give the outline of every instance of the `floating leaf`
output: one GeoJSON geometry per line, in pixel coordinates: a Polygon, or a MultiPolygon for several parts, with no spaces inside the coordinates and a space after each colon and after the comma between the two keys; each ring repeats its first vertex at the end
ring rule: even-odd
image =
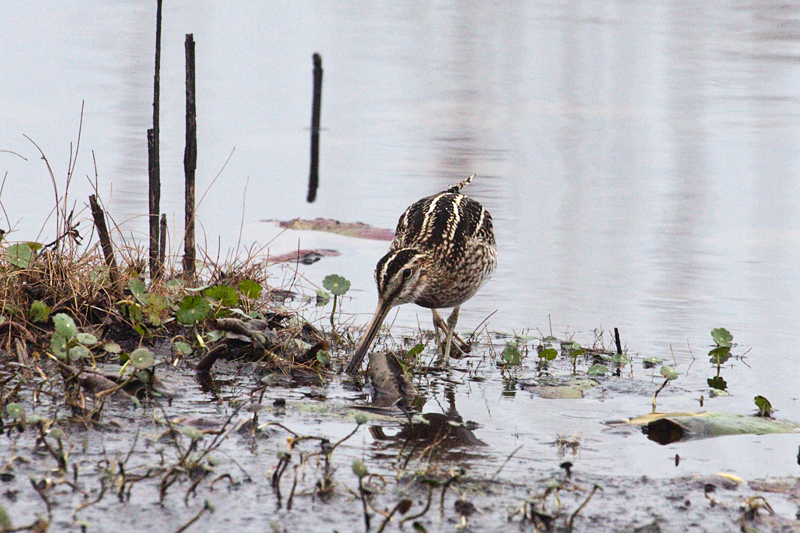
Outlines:
{"type": "Polygon", "coordinates": [[[263,289],[261,285],[253,280],[245,279],[239,283],[238,288],[239,290],[246,298],[255,300],[259,298],[263,289]]]}
{"type": "Polygon", "coordinates": [[[594,364],[587,370],[587,374],[591,376],[602,375],[606,373],[608,369],[606,365],[598,364],[594,364]]]}
{"type": "Polygon", "coordinates": [[[140,370],[146,369],[151,367],[154,365],[155,361],[153,353],[148,349],[144,348],[140,348],[133,351],[129,356],[131,364],[136,368],[140,370]]]}
{"type": "Polygon", "coordinates": [[[341,276],[334,274],[326,276],[323,280],[323,287],[331,292],[333,295],[340,296],[344,295],[350,289],[350,281],[341,276]]]}
{"type": "Polygon", "coordinates": [[[181,356],[181,357],[190,355],[193,351],[192,347],[186,342],[180,341],[176,341],[178,342],[173,343],[173,349],[176,355],[181,356]]]}
{"type": "Polygon", "coordinates": [[[677,379],[680,374],[671,367],[667,366],[662,366],[660,370],[660,374],[666,379],[671,381],[677,379]]]}
{"type": "Polygon", "coordinates": [[[5,406],[5,410],[8,415],[9,416],[14,419],[19,419],[24,417],[25,413],[24,408],[20,404],[16,403],[10,403],[5,406]]]}
{"type": "Polygon", "coordinates": [[[81,344],[87,346],[97,344],[98,340],[94,335],[87,333],[78,333],[76,336],[76,340],[81,344]]]}
{"type": "Polygon", "coordinates": [[[45,303],[39,300],[35,300],[31,305],[28,315],[31,322],[42,322],[46,321],[49,317],[51,310],[45,303]]]}
{"type": "Polygon", "coordinates": [[[512,342],[507,344],[507,345],[502,353],[502,358],[505,363],[509,365],[515,366],[521,364],[521,355],[514,342],[512,342]]]}
{"type": "Polygon", "coordinates": [[[716,328],[711,331],[711,335],[716,345],[721,347],[726,346],[730,347],[733,339],[732,335],[727,329],[723,328],[716,328]]]}
{"type": "Polygon", "coordinates": [[[181,433],[185,436],[189,438],[193,441],[198,441],[202,439],[204,435],[202,431],[194,427],[190,426],[183,426],[181,429],[181,433]]]}
{"type": "Polygon", "coordinates": [[[77,335],[77,328],[72,318],[64,313],[55,314],[52,319],[55,326],[55,332],[65,339],[71,339],[77,335]]]}
{"type": "Polygon", "coordinates": [[[629,363],[630,363],[630,359],[628,358],[626,354],[622,353],[623,354],[616,353],[612,355],[611,360],[615,363],[619,365],[623,366],[629,363]]]}
{"type": "Polygon", "coordinates": [[[763,396],[759,395],[754,398],[755,405],[759,408],[759,416],[764,417],[771,418],[772,413],[773,409],[770,402],[763,396]]]}
{"type": "Polygon", "coordinates": [[[663,359],[657,356],[651,356],[643,359],[643,362],[650,365],[655,365],[659,364],[663,362],[663,359]]]}
{"type": "Polygon", "coordinates": [[[556,359],[558,353],[555,349],[551,348],[546,348],[541,351],[538,355],[540,359],[548,361],[552,361],[556,359]]]}
{"type": "Polygon", "coordinates": [[[35,257],[35,250],[42,246],[37,243],[19,243],[7,247],[5,251],[5,256],[9,263],[19,268],[29,268],[35,257]]]}
{"type": "Polygon", "coordinates": [[[239,296],[234,288],[226,285],[218,285],[210,287],[203,292],[204,295],[215,300],[219,301],[221,305],[228,307],[233,307],[237,305],[239,301],[239,296]]]}
{"type": "Polygon", "coordinates": [[[720,376],[715,376],[715,377],[707,379],[708,386],[712,388],[721,391],[727,390],[727,384],[725,380],[720,376]]]}
{"type": "Polygon", "coordinates": [[[178,321],[184,325],[191,326],[204,319],[208,316],[211,311],[211,307],[207,299],[201,295],[188,295],[181,300],[178,306],[178,310],[176,314],[178,321]]]}

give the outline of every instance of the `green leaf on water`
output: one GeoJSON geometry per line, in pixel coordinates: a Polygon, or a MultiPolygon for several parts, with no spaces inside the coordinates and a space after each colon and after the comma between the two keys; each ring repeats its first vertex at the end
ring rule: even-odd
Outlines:
{"type": "Polygon", "coordinates": [[[5,256],[9,263],[16,267],[24,269],[29,268],[35,257],[35,251],[42,246],[37,243],[20,243],[9,246],[5,249],[5,256]]]}
{"type": "Polygon", "coordinates": [[[152,367],[155,362],[154,354],[148,349],[144,348],[140,348],[133,351],[129,356],[131,364],[136,368],[140,370],[146,369],[152,367]]]}
{"type": "Polygon", "coordinates": [[[137,278],[135,278],[130,280],[127,286],[130,291],[136,300],[142,305],[147,305],[149,298],[147,292],[146,286],[143,281],[137,278]]]}
{"type": "Polygon", "coordinates": [[[662,363],[663,359],[657,356],[651,356],[643,359],[644,363],[652,365],[656,365],[662,363]]]}
{"type": "Polygon", "coordinates": [[[28,315],[31,322],[42,322],[46,321],[49,317],[51,310],[45,303],[39,300],[35,300],[31,305],[28,315]]]}
{"type": "Polygon", "coordinates": [[[717,346],[726,346],[730,347],[733,339],[732,335],[727,329],[723,328],[716,328],[711,331],[712,338],[717,346]]]}
{"type": "Polygon", "coordinates": [[[608,370],[606,365],[598,364],[594,364],[587,370],[587,374],[591,376],[604,375],[608,370]]]}
{"type": "Polygon", "coordinates": [[[239,302],[239,298],[238,294],[234,288],[226,285],[216,285],[204,290],[203,293],[206,297],[216,300],[222,305],[228,307],[235,307],[239,302]]]}
{"type": "Polygon", "coordinates": [[[660,370],[660,374],[666,379],[671,381],[677,379],[680,374],[671,367],[667,366],[662,366],[660,370]]]}
{"type": "Polygon", "coordinates": [[[727,384],[725,380],[720,376],[715,376],[715,377],[707,379],[707,384],[712,388],[721,391],[727,390],[727,384]]]}
{"type": "Polygon", "coordinates": [[[55,314],[52,319],[54,324],[56,333],[65,339],[71,339],[77,335],[77,328],[72,318],[64,313],[55,314]]]}
{"type": "Polygon", "coordinates": [[[14,419],[18,419],[22,418],[25,414],[24,408],[20,404],[16,403],[10,403],[5,406],[5,410],[8,415],[9,416],[14,419]]]}
{"type": "Polygon", "coordinates": [[[258,283],[252,280],[246,279],[239,283],[238,288],[239,290],[246,298],[255,300],[260,297],[263,287],[258,283]]]}
{"type": "Polygon", "coordinates": [[[423,351],[424,347],[423,343],[418,343],[409,350],[406,355],[406,360],[410,360],[414,359],[423,351]]]}
{"type": "Polygon", "coordinates": [[[323,280],[323,287],[331,292],[333,295],[340,296],[344,295],[350,289],[350,281],[341,276],[334,274],[326,276],[323,280]]]}
{"type": "Polygon", "coordinates": [[[616,353],[614,354],[613,354],[611,358],[613,362],[619,365],[623,365],[623,366],[629,363],[630,363],[630,361],[626,354],[622,353],[623,354],[616,353]]]}
{"type": "Polygon", "coordinates": [[[764,417],[770,418],[772,414],[773,410],[770,402],[763,396],[759,395],[754,398],[755,405],[759,408],[759,416],[764,417]]]}
{"type": "Polygon", "coordinates": [[[502,353],[502,358],[505,363],[509,365],[516,366],[521,363],[521,355],[519,351],[516,346],[516,342],[509,342],[502,353]]]}
{"type": "Polygon", "coordinates": [[[185,436],[189,438],[193,441],[198,441],[202,439],[204,435],[202,431],[194,427],[190,426],[183,426],[181,429],[181,433],[185,436]]]}
{"type": "Polygon", "coordinates": [[[208,301],[204,296],[195,294],[184,297],[178,305],[178,310],[176,314],[178,321],[184,325],[191,326],[208,317],[211,310],[211,306],[208,301]]]}
{"type": "Polygon", "coordinates": [[[555,360],[558,354],[557,350],[551,348],[547,348],[542,350],[539,354],[539,358],[547,361],[551,361],[555,360]]]}

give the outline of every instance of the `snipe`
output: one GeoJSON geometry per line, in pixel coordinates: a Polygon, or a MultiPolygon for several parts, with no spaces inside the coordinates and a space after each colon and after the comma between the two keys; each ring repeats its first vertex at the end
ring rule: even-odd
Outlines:
{"type": "Polygon", "coordinates": [[[399,219],[395,236],[386,255],[378,261],[375,274],[379,297],[377,309],[346,370],[349,375],[357,373],[368,350],[389,310],[395,306],[410,302],[432,309],[435,332],[441,329],[447,331],[443,350],[445,362],[449,357],[460,306],[471,298],[492,273],[498,261],[491,215],[477,202],[462,194],[461,189],[472,181],[473,175],[444,191],[417,201],[407,209],[399,219]],[[451,307],[453,311],[445,323],[435,309],[451,307]]]}

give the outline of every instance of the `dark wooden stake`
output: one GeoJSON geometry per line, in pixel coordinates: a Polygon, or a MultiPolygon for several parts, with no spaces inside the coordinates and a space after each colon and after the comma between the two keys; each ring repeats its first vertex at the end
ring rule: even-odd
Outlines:
{"type": "Polygon", "coordinates": [[[622,354],[622,351],[620,337],[619,333],[618,328],[614,327],[614,334],[617,352],[617,354],[622,354]]]}
{"type": "Polygon", "coordinates": [[[197,155],[197,136],[195,86],[195,44],[192,34],[187,34],[185,40],[186,82],[185,81],[186,103],[186,141],[184,157],[185,185],[185,224],[183,270],[185,279],[192,279],[195,275],[195,178],[197,155]]]}
{"type": "Polygon", "coordinates": [[[151,279],[159,270],[158,259],[160,255],[159,246],[160,178],[159,133],[160,85],[161,36],[162,14],[162,0],[157,0],[157,12],[154,87],[153,108],[153,128],[148,130],[149,182],[149,218],[150,240],[150,267],[151,279]]]}
{"type": "Polygon", "coordinates": [[[94,223],[97,230],[104,256],[105,262],[108,265],[111,282],[116,286],[119,278],[113,250],[106,223],[104,213],[95,195],[90,195],[89,198],[94,223]]]}
{"type": "Polygon", "coordinates": [[[160,221],[160,234],[159,257],[157,275],[158,278],[162,278],[164,273],[165,265],[165,256],[167,233],[167,219],[166,214],[162,214],[160,221]]]}
{"type": "Polygon", "coordinates": [[[311,156],[309,186],[308,190],[307,201],[310,203],[315,202],[319,178],[318,172],[319,162],[319,141],[321,102],[322,79],[323,73],[321,56],[316,52],[313,56],[314,68],[313,73],[314,77],[313,90],[312,115],[311,132],[311,156]]]}

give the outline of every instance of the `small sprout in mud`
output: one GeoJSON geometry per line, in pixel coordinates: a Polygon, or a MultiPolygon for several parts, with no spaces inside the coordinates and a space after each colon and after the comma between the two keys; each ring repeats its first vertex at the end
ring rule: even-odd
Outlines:
{"type": "Polygon", "coordinates": [[[342,296],[347,293],[350,287],[350,281],[341,276],[334,274],[330,274],[323,279],[323,287],[331,292],[334,296],[333,307],[331,313],[330,321],[332,329],[335,329],[334,322],[334,318],[336,310],[338,297],[342,296]]]}
{"type": "Polygon", "coordinates": [[[24,408],[20,404],[16,403],[10,403],[5,406],[5,410],[9,417],[16,419],[23,419],[25,415],[24,408]]]}
{"type": "Polygon", "coordinates": [[[729,331],[724,328],[716,328],[711,331],[711,335],[717,347],[730,347],[732,344],[733,336],[729,331]]]}
{"type": "Polygon", "coordinates": [[[595,364],[590,367],[587,371],[588,376],[593,376],[604,375],[608,370],[607,366],[602,364],[595,364]]]}
{"type": "Polygon", "coordinates": [[[759,412],[757,416],[768,418],[772,418],[773,409],[768,399],[763,396],[759,395],[754,398],[754,402],[758,408],[759,412]]]}
{"type": "Polygon", "coordinates": [[[140,348],[133,351],[129,356],[130,364],[139,370],[143,370],[154,366],[155,360],[153,353],[149,350],[145,348],[140,348]]]}
{"type": "Polygon", "coordinates": [[[359,413],[355,415],[355,421],[359,426],[365,424],[368,420],[366,416],[362,413],[359,413]]]}
{"type": "Polygon", "coordinates": [[[263,287],[258,283],[254,281],[249,279],[245,279],[239,283],[238,288],[241,293],[248,299],[255,300],[259,298],[263,289],[263,287]]]}
{"type": "Polygon", "coordinates": [[[521,363],[522,357],[517,347],[517,341],[510,341],[506,346],[501,355],[503,364],[511,366],[519,366],[521,363]]]}
{"type": "Polygon", "coordinates": [[[368,475],[368,471],[366,467],[362,461],[355,459],[352,464],[352,469],[354,474],[360,479],[368,475]]]}
{"type": "Polygon", "coordinates": [[[35,300],[31,305],[28,313],[28,317],[32,323],[42,322],[46,322],[49,317],[51,310],[45,303],[39,300],[35,300]]]}

